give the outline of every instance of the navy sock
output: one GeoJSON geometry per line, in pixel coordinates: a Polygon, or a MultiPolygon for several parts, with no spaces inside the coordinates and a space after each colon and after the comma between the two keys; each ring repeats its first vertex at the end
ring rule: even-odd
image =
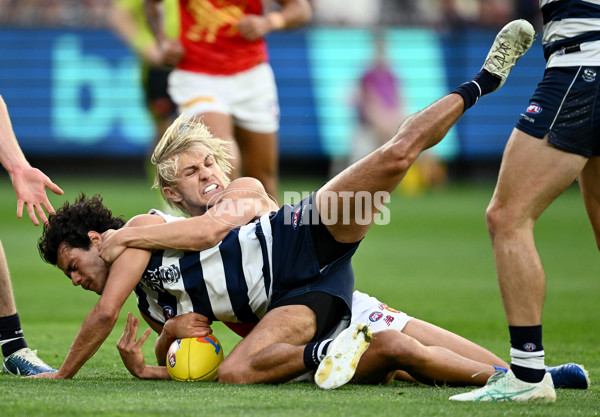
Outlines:
{"type": "Polygon", "coordinates": [[[496,90],[500,84],[501,80],[490,73],[487,70],[483,69],[475,75],[471,81],[462,84],[452,92],[462,96],[464,101],[464,112],[475,104],[480,97],[496,90]]]}
{"type": "Polygon", "coordinates": [[[21,327],[18,313],[11,316],[0,317],[0,341],[2,353],[5,358],[9,356],[16,351],[27,347],[27,343],[25,341],[21,327]]]}
{"type": "Polygon", "coordinates": [[[308,343],[305,348],[303,357],[306,368],[310,370],[316,370],[318,367],[322,359],[325,355],[330,344],[333,339],[329,339],[316,342],[308,343]]]}
{"type": "Polygon", "coordinates": [[[537,326],[509,326],[509,331],[511,339],[511,356],[512,358],[511,369],[517,378],[526,382],[540,382],[543,378],[546,372],[544,362],[544,349],[542,343],[542,325],[537,326]]]}

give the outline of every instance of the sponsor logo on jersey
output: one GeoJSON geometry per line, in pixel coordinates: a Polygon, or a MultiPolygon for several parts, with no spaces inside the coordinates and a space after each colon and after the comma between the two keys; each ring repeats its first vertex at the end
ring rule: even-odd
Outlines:
{"type": "Polygon", "coordinates": [[[378,307],[381,310],[385,310],[394,313],[401,313],[401,312],[390,307],[386,304],[384,303],[380,303],[378,307]]]}
{"type": "Polygon", "coordinates": [[[377,311],[370,314],[369,319],[371,322],[375,322],[379,320],[383,317],[383,313],[377,311]]]}
{"type": "Polygon", "coordinates": [[[542,109],[542,107],[538,104],[534,102],[531,102],[527,108],[526,112],[532,114],[537,114],[541,113],[542,109]]]}
{"type": "Polygon", "coordinates": [[[298,225],[299,221],[301,208],[298,208],[292,215],[292,225],[293,229],[296,229],[298,225]]]}
{"type": "Polygon", "coordinates": [[[143,275],[141,281],[143,284],[155,291],[160,292],[164,291],[164,287],[171,285],[177,282],[181,279],[181,271],[177,265],[165,265],[167,266],[160,265],[157,269],[151,270],[147,270],[143,275]]]}
{"type": "Polygon", "coordinates": [[[393,316],[387,315],[384,319],[384,322],[387,324],[388,328],[395,319],[393,316]]]}
{"type": "Polygon", "coordinates": [[[163,314],[166,320],[170,319],[170,318],[174,317],[174,311],[172,307],[168,306],[164,306],[163,309],[163,314]]]}
{"type": "Polygon", "coordinates": [[[596,77],[596,71],[593,69],[588,68],[584,70],[583,73],[582,77],[585,82],[591,82],[595,81],[596,77]]]}

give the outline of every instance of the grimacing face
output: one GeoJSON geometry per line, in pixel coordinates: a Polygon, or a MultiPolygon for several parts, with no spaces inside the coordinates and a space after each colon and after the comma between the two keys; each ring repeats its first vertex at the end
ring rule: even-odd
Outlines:
{"type": "Polygon", "coordinates": [[[200,215],[217,202],[227,187],[227,182],[223,173],[207,147],[203,146],[198,146],[197,148],[184,152],[179,155],[177,180],[175,187],[165,187],[163,190],[166,196],[176,202],[180,202],[190,215],[200,215]]]}
{"type": "Polygon", "coordinates": [[[58,248],[57,267],[62,270],[75,286],[80,286],[86,290],[93,291],[101,295],[107,280],[110,268],[106,262],[100,257],[99,252],[95,244],[92,244],[88,250],[80,248],[72,248],[63,243],[58,248]]]}

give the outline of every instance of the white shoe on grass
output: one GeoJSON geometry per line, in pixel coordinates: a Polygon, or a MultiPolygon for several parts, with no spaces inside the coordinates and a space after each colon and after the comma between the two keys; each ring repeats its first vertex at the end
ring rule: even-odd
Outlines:
{"type": "Polygon", "coordinates": [[[337,388],[349,382],[353,377],[360,358],[367,349],[372,339],[372,335],[370,329],[362,324],[358,323],[352,325],[340,333],[331,343],[328,348],[326,355],[320,364],[315,375],[315,382],[320,388],[328,390],[337,388]]]}
{"type": "Polygon", "coordinates": [[[3,369],[5,373],[27,376],[34,375],[41,373],[52,372],[57,372],[37,356],[37,351],[27,348],[23,348],[8,356],[3,363],[3,369]]]}
{"type": "Polygon", "coordinates": [[[547,372],[541,382],[537,383],[530,383],[522,381],[516,378],[511,369],[506,373],[500,370],[490,377],[485,386],[469,392],[452,396],[449,400],[458,401],[485,402],[498,402],[502,401],[523,402],[553,402],[557,399],[551,375],[547,372]]]}

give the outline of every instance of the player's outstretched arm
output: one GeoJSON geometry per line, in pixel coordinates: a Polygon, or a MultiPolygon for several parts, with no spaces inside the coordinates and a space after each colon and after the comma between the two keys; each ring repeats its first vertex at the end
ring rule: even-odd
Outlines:
{"type": "Polygon", "coordinates": [[[24,205],[31,220],[36,226],[40,224],[38,217],[43,223],[47,222],[46,212],[53,214],[54,210],[46,195],[46,187],[56,194],[60,195],[64,192],[44,174],[38,169],[31,167],[19,146],[13,131],[6,104],[0,95],[0,161],[10,175],[17,198],[17,216],[21,219],[24,205]]]}
{"type": "Polygon", "coordinates": [[[198,251],[213,247],[219,243],[232,229],[246,224],[255,218],[278,208],[277,204],[269,198],[260,182],[253,178],[240,178],[233,181],[226,190],[225,196],[222,200],[203,215],[162,224],[139,227],[125,227],[117,231],[113,230],[108,231],[103,234],[103,241],[100,247],[100,255],[107,262],[112,262],[127,247],[132,247],[151,250],[160,249],[174,249],[188,251],[198,251]]]}
{"type": "Polygon", "coordinates": [[[46,187],[58,195],[62,195],[63,191],[59,186],[54,183],[42,172],[38,169],[32,167],[28,165],[13,170],[11,174],[11,179],[17,198],[17,217],[21,219],[23,212],[24,205],[32,222],[36,226],[40,224],[40,219],[43,224],[47,222],[47,214],[54,213],[54,209],[47,197],[46,191],[46,187]]]}
{"type": "Polygon", "coordinates": [[[99,301],[87,316],[75,338],[67,355],[60,369],[55,373],[44,373],[33,376],[39,378],[64,379],[73,377],[79,370],[95,353],[106,339],[114,327],[121,309],[128,297],[140,280],[152,254],[148,251],[137,249],[127,249],[113,264],[111,268],[99,301]]]}
{"type": "Polygon", "coordinates": [[[185,52],[179,41],[175,39],[169,39],[166,35],[164,24],[165,19],[164,14],[164,7],[162,0],[144,0],[144,11],[148,25],[158,45],[158,62],[163,65],[172,66],[176,66],[183,56],[185,52]]]}

